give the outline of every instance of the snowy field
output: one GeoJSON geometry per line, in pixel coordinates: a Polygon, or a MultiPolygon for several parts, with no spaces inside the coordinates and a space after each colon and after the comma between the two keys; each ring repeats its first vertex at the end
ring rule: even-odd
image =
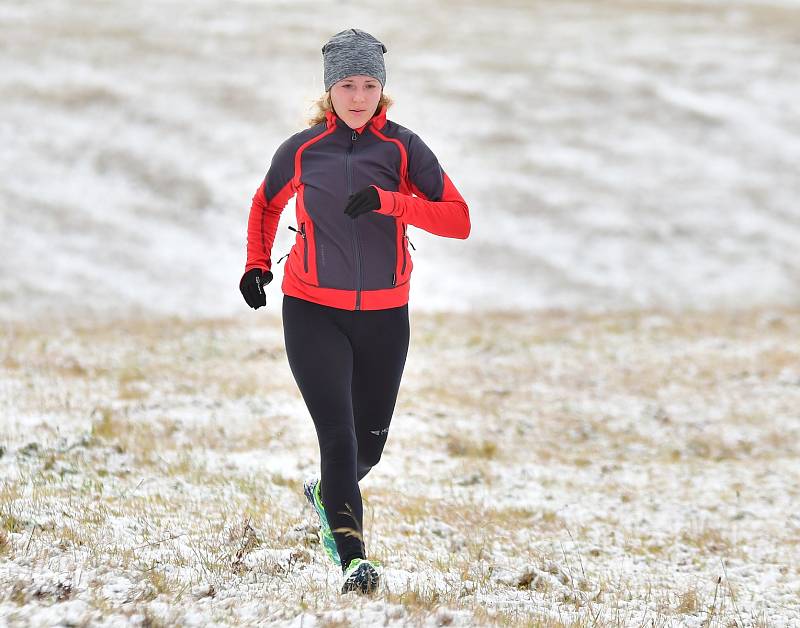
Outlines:
{"type": "MultiPolygon", "coordinates": [[[[800,174],[800,1],[732,0],[458,1],[356,2],[0,0],[0,626],[407,626],[684,627],[800,626],[800,174]],[[384,585],[372,599],[339,595],[339,572],[324,560],[301,486],[320,464],[314,429],[289,371],[282,345],[279,265],[266,308],[251,312],[239,295],[249,203],[279,142],[300,129],[322,87],[321,45],[335,32],[355,25],[387,42],[387,91],[397,100],[388,117],[415,130],[431,146],[471,207],[473,232],[466,242],[436,238],[412,227],[415,268],[411,289],[412,345],[384,458],[362,484],[368,552],[384,564],[384,585]]],[[[281,219],[273,260],[289,250],[295,211],[291,203],[281,219]]]]}
{"type": "Polygon", "coordinates": [[[728,314],[643,312],[601,315],[550,313],[414,314],[412,322],[412,350],[384,457],[363,483],[367,552],[384,564],[384,585],[372,599],[339,593],[341,575],[316,543],[314,517],[302,494],[302,479],[319,468],[315,434],[287,367],[278,318],[183,321],[175,319],[69,326],[8,325],[0,350],[0,409],[7,418],[0,459],[0,616],[11,625],[242,625],[329,626],[420,625],[761,627],[800,625],[800,467],[800,347],[800,311],[771,308],[728,314]]]}

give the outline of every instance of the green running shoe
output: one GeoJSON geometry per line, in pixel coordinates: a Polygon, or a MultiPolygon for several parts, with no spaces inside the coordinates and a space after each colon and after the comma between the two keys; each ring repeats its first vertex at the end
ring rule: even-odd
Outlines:
{"type": "Polygon", "coordinates": [[[337,566],[341,566],[341,562],[333,535],[327,519],[320,492],[320,480],[315,478],[304,481],[304,493],[307,499],[319,517],[320,522],[319,535],[320,543],[327,554],[330,558],[337,566]]]}
{"type": "Polygon", "coordinates": [[[381,564],[377,561],[372,561],[360,558],[355,558],[351,560],[344,573],[344,580],[341,593],[343,594],[354,591],[366,594],[371,594],[377,590],[380,580],[379,574],[376,567],[381,564]]]}

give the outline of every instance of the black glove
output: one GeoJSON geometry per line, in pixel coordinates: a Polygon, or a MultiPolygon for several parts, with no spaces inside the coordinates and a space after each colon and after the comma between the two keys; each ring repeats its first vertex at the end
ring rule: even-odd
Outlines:
{"type": "Polygon", "coordinates": [[[272,281],[274,275],[269,271],[263,271],[259,268],[255,268],[246,272],[242,277],[240,281],[240,290],[247,304],[254,309],[267,305],[264,288],[272,281]]]}
{"type": "Polygon", "coordinates": [[[380,199],[377,191],[374,187],[370,186],[350,196],[346,207],[344,213],[354,219],[358,216],[364,213],[376,210],[380,208],[380,199]]]}

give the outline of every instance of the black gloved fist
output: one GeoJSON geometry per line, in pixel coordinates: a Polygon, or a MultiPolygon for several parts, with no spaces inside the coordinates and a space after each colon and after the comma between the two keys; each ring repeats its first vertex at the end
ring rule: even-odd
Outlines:
{"type": "Polygon", "coordinates": [[[246,272],[240,280],[240,290],[247,304],[254,309],[261,307],[266,305],[265,288],[273,279],[272,273],[258,268],[254,268],[246,272]]]}
{"type": "Polygon", "coordinates": [[[354,219],[358,216],[367,212],[374,211],[380,208],[380,199],[377,191],[374,187],[370,186],[350,196],[346,207],[344,213],[354,219]]]}

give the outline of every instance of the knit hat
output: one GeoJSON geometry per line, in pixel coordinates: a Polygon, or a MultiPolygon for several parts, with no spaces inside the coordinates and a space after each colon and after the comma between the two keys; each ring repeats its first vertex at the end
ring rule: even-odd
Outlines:
{"type": "Polygon", "coordinates": [[[324,83],[326,92],[333,84],[349,76],[362,74],[376,78],[384,87],[386,79],[386,73],[383,56],[387,50],[384,44],[368,33],[359,29],[349,29],[335,34],[322,48],[324,67],[324,83]]]}

